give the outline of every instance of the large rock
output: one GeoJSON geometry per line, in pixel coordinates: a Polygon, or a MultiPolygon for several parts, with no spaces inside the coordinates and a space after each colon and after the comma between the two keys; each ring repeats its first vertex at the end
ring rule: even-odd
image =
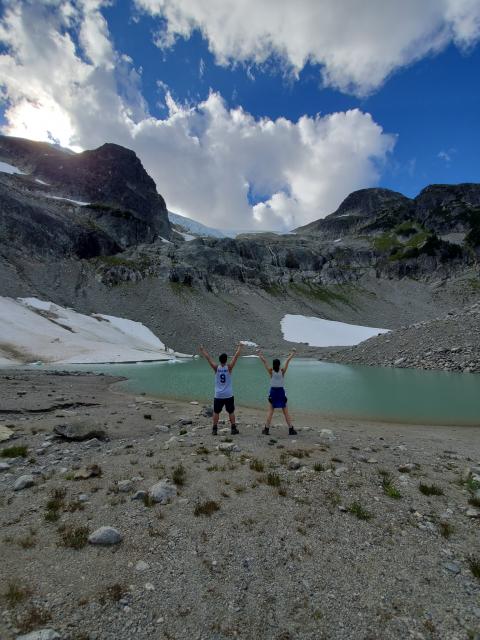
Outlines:
{"type": "Polygon", "coordinates": [[[54,629],[44,629],[31,632],[25,635],[17,636],[16,640],[57,640],[61,638],[60,634],[53,630],[54,629]]]}
{"type": "Polygon", "coordinates": [[[149,490],[149,495],[154,502],[161,504],[166,504],[175,497],[176,497],[177,493],[176,487],[168,482],[168,480],[163,480],[153,485],[149,490]]]}
{"type": "Polygon", "coordinates": [[[26,474],[28,475],[23,475],[18,478],[15,482],[13,487],[14,491],[19,491],[32,486],[36,483],[32,475],[26,474]]]}
{"type": "Polygon", "coordinates": [[[102,526],[91,534],[88,539],[88,543],[95,545],[112,545],[117,544],[121,542],[123,538],[122,534],[116,529],[112,527],[108,526],[102,526]]]}
{"type": "Polygon", "coordinates": [[[9,428],[2,425],[0,427],[0,442],[6,441],[10,439],[13,435],[13,430],[9,428]]]}
{"type": "Polygon", "coordinates": [[[107,437],[106,431],[102,428],[96,426],[79,423],[74,424],[62,425],[58,425],[54,427],[54,432],[65,439],[71,441],[81,441],[88,440],[93,438],[104,439],[107,437]]]}

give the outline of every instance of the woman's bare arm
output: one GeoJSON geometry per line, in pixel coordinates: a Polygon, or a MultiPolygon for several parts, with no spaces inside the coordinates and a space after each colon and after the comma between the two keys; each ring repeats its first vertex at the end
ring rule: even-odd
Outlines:
{"type": "Polygon", "coordinates": [[[290,362],[295,355],[296,353],[296,349],[292,349],[283,366],[282,370],[284,374],[286,373],[290,362]]]}
{"type": "Polygon", "coordinates": [[[262,362],[265,368],[271,377],[272,372],[272,368],[269,367],[267,362],[263,354],[260,350],[257,350],[257,354],[259,358],[262,362]]]}

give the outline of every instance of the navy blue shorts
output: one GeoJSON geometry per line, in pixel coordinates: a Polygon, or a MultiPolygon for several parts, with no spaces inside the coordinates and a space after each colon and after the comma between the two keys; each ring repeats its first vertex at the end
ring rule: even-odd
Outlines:
{"type": "Polygon", "coordinates": [[[273,408],[285,408],[287,405],[287,398],[285,394],[285,389],[282,387],[271,387],[268,399],[271,404],[273,408]]]}

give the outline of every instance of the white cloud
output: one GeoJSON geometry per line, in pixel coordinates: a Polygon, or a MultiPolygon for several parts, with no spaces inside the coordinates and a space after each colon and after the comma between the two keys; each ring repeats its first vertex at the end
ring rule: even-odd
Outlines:
{"type": "Polygon", "coordinates": [[[447,166],[449,166],[455,153],[456,153],[456,149],[455,148],[451,148],[447,150],[440,150],[437,155],[437,156],[440,160],[444,161],[447,166]]]}
{"type": "Polygon", "coordinates": [[[476,0],[345,0],[338,2],[326,0],[195,0],[135,0],[137,7],[153,15],[165,18],[166,24],[157,39],[158,46],[171,46],[177,37],[188,38],[195,29],[200,29],[220,65],[240,61],[261,64],[272,55],[282,58],[291,71],[298,73],[308,61],[321,65],[323,82],[344,91],[366,94],[379,87],[391,72],[427,55],[436,53],[452,42],[463,49],[470,46],[480,39],[480,2],[476,0]]]}
{"type": "Polygon", "coordinates": [[[191,106],[178,104],[160,79],[158,85],[164,92],[169,115],[160,120],[151,116],[140,91],[141,77],[128,58],[117,53],[111,44],[106,23],[100,11],[102,0],[83,0],[73,4],[66,0],[56,0],[55,5],[26,0],[9,2],[0,27],[0,39],[8,49],[0,58],[0,75],[7,101],[5,133],[43,140],[54,140],[72,148],[93,148],[107,141],[122,144],[135,150],[165,198],[170,209],[216,227],[243,229],[286,229],[303,224],[331,212],[350,191],[377,183],[381,166],[396,140],[393,136],[385,134],[369,115],[358,110],[312,117],[304,116],[294,123],[286,119],[256,119],[241,108],[229,109],[220,95],[213,92],[201,103],[191,106]]]}

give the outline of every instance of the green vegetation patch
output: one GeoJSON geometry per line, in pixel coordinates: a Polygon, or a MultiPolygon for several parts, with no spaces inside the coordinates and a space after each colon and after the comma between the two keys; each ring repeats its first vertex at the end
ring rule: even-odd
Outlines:
{"type": "Polygon", "coordinates": [[[0,457],[5,458],[12,458],[21,457],[26,458],[28,454],[28,447],[23,445],[18,446],[14,446],[2,449],[0,453],[0,457]]]}
{"type": "Polygon", "coordinates": [[[422,483],[420,483],[419,487],[419,491],[423,494],[427,496],[440,496],[444,495],[444,493],[442,489],[437,485],[433,484],[429,485],[422,483]]]}
{"type": "Polygon", "coordinates": [[[356,501],[352,502],[347,509],[349,513],[350,513],[359,519],[367,521],[373,517],[373,514],[363,507],[360,502],[356,501]]]}
{"type": "Polygon", "coordinates": [[[339,303],[351,306],[351,303],[344,291],[339,288],[327,287],[311,283],[291,283],[288,288],[296,294],[314,301],[326,303],[332,305],[339,303]]]}

